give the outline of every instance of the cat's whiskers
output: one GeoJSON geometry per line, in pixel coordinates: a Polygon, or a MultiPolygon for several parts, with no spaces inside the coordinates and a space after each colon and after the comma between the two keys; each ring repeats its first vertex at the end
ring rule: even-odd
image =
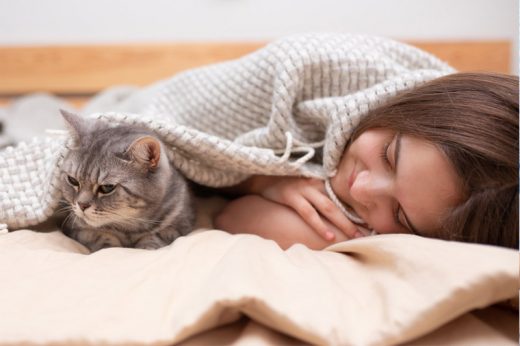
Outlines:
{"type": "Polygon", "coordinates": [[[75,226],[76,220],[78,217],[75,213],[74,211],[74,207],[68,203],[57,209],[56,213],[66,213],[66,216],[62,223],[62,224],[66,224],[69,220],[72,220],[72,227],[74,227],[75,226]]]}
{"type": "Polygon", "coordinates": [[[70,204],[67,204],[62,207],[59,208],[55,211],[58,213],[69,213],[73,212],[74,209],[73,208],[70,204]]]}
{"type": "Polygon", "coordinates": [[[72,228],[76,227],[75,226],[76,221],[78,217],[77,216],[74,212],[70,212],[66,217],[64,221],[63,220],[63,224],[66,224],[69,220],[70,218],[72,221],[72,228]]]}

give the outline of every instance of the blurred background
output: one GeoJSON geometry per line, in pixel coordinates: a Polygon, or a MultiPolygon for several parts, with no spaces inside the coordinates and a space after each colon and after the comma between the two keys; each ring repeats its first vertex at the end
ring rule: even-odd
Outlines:
{"type": "Polygon", "coordinates": [[[265,41],[289,34],[313,31],[334,31],[382,35],[402,40],[420,41],[431,40],[510,40],[513,44],[511,64],[514,71],[518,72],[518,0],[293,0],[58,0],[0,0],[0,45],[115,43],[189,41],[258,40],[265,41]]]}
{"type": "Polygon", "coordinates": [[[461,69],[479,69],[518,74],[518,48],[519,16],[518,0],[251,0],[0,0],[0,100],[35,91],[47,91],[57,94],[90,95],[112,84],[128,84],[144,85],[159,78],[164,78],[182,69],[240,56],[258,48],[267,42],[285,35],[306,32],[344,32],[380,35],[415,44],[434,53],[441,52],[441,58],[461,69]],[[474,60],[468,65],[456,66],[462,58],[466,59],[474,60]],[[115,50],[106,47],[124,46],[115,50]],[[178,43],[189,44],[179,48],[178,43]],[[70,84],[75,78],[77,86],[70,84]]]}

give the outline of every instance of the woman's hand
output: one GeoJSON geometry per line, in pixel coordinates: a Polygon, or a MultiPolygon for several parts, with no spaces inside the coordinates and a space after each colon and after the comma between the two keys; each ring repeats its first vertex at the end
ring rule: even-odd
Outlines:
{"type": "Polygon", "coordinates": [[[356,238],[364,235],[359,230],[357,225],[351,222],[329,198],[326,193],[323,181],[317,179],[294,177],[264,177],[270,181],[262,183],[255,192],[267,199],[289,207],[296,211],[306,223],[322,237],[326,240],[331,241],[335,240],[335,235],[332,229],[324,222],[323,218],[326,218],[329,222],[340,230],[349,238],[356,238]]]}

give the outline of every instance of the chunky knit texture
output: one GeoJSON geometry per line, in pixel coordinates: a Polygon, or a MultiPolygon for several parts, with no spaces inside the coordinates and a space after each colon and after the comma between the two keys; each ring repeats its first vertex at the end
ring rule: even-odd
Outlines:
{"type": "MultiPolygon", "coordinates": [[[[170,149],[169,154],[177,167],[189,178],[199,183],[215,187],[228,186],[240,182],[251,174],[294,175],[323,178],[333,176],[349,136],[364,114],[399,92],[410,89],[426,81],[455,71],[435,57],[413,47],[384,38],[341,34],[310,34],[284,38],[240,59],[188,71],[177,75],[161,83],[154,93],[140,99],[142,110],[139,114],[115,112],[94,113],[91,117],[114,123],[142,124],[155,131],[170,149]],[[312,160],[317,150],[322,150],[323,161],[312,160]]],[[[0,223],[10,228],[18,228],[42,222],[54,212],[61,195],[57,182],[61,162],[68,151],[66,138],[45,138],[22,144],[0,152],[0,223]]]]}

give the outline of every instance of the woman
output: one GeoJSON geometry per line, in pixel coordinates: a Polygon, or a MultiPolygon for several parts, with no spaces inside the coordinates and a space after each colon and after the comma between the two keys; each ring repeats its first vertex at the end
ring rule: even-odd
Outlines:
{"type": "Polygon", "coordinates": [[[329,193],[326,182],[304,178],[255,176],[231,190],[246,195],[229,203],[215,219],[216,227],[234,233],[252,233],[274,240],[285,249],[296,243],[302,243],[313,249],[321,249],[333,243],[367,235],[367,229],[380,233],[412,233],[424,236],[518,248],[518,77],[495,74],[459,73],[436,79],[398,96],[368,114],[355,130],[343,155],[336,174],[330,181],[329,193]]]}

